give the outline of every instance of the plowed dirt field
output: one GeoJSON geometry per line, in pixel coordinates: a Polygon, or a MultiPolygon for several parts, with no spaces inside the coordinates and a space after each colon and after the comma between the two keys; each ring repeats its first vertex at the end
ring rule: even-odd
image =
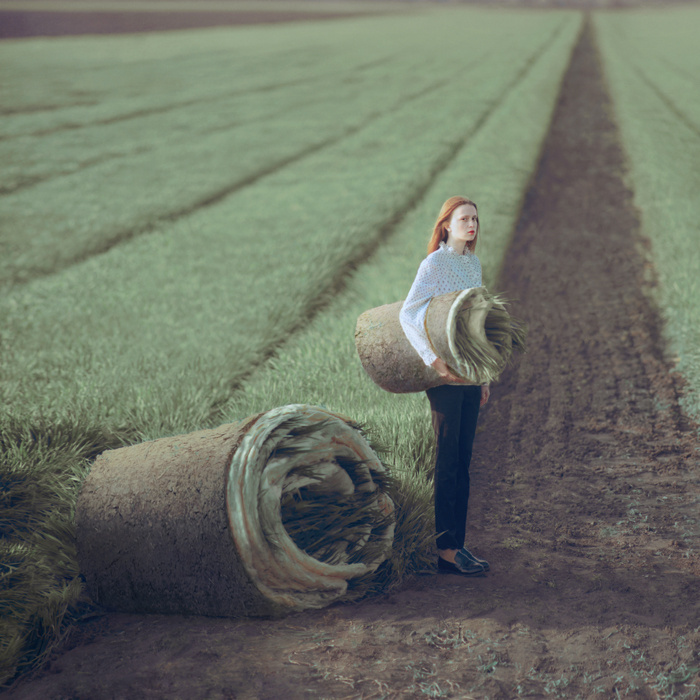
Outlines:
{"type": "Polygon", "coordinates": [[[87,34],[107,34],[183,30],[196,28],[334,19],[365,14],[359,6],[357,12],[294,11],[261,9],[260,11],[237,9],[233,6],[230,10],[201,12],[172,10],[166,11],[117,11],[93,10],[64,12],[48,10],[8,10],[0,7],[0,39],[51,36],[67,36],[87,34]]]}

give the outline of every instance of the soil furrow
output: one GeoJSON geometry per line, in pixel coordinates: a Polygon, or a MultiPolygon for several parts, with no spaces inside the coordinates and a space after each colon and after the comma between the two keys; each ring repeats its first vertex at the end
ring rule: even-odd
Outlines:
{"type": "MultiPolygon", "coordinates": [[[[74,174],[102,164],[111,160],[127,158],[158,150],[158,145],[138,145],[132,150],[125,150],[119,153],[103,154],[74,164],[69,168],[32,177],[28,176],[9,186],[0,185],[0,196],[11,195],[39,184],[74,174]]],[[[373,112],[366,120],[334,137],[303,150],[286,160],[272,164],[271,169],[262,170],[241,181],[227,184],[220,192],[215,194],[212,203],[244,187],[255,183],[258,179],[343,139],[362,129],[380,116],[380,112],[373,112]]],[[[297,110],[307,110],[314,104],[318,104],[321,109],[325,103],[320,98],[313,102],[307,99],[294,104],[287,104],[257,118],[255,123],[259,124],[293,114],[297,110]]],[[[200,206],[196,203],[190,208],[177,211],[172,214],[148,223],[142,228],[127,233],[127,240],[150,230],[161,221],[175,220],[196,210],[200,206]]],[[[407,94],[393,109],[397,109],[409,102],[444,87],[448,80],[434,82],[419,90],[407,94]]],[[[249,125],[250,121],[239,120],[215,127],[198,130],[199,136],[231,131],[249,125]]],[[[118,235],[102,249],[90,251],[88,257],[104,252],[125,239],[118,235]]],[[[75,264],[74,260],[68,264],[75,264]]]]}
{"type": "MultiPolygon", "coordinates": [[[[173,112],[179,109],[194,106],[211,105],[237,97],[266,93],[328,80],[340,81],[342,76],[354,76],[364,71],[395,59],[397,55],[390,55],[369,62],[335,71],[306,76],[284,81],[227,91],[206,97],[201,96],[128,112],[90,121],[73,122],[62,124],[52,128],[8,134],[0,134],[0,141],[9,140],[24,137],[40,137],[79,129],[103,126],[173,112]]],[[[78,106],[99,106],[99,102],[76,103],[39,108],[34,107],[22,110],[4,111],[0,109],[0,115],[9,115],[26,114],[47,111],[57,111],[71,109],[78,106]]]]}

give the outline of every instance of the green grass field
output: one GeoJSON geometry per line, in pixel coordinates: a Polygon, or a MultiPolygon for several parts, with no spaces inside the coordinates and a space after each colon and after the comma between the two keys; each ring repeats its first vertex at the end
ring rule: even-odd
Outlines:
{"type": "MultiPolygon", "coordinates": [[[[335,290],[341,278],[373,249],[421,197],[460,146],[473,137],[501,105],[515,85],[531,78],[537,61],[554,61],[547,49],[569,20],[557,14],[532,18],[534,32],[518,34],[514,31],[523,19],[483,15],[483,50],[499,40],[509,45],[489,60],[445,51],[431,61],[429,49],[409,62],[394,62],[394,92],[383,90],[387,74],[375,75],[373,102],[346,102],[342,87],[328,98],[329,112],[316,108],[297,124],[309,140],[326,130],[337,130],[323,148],[305,141],[291,163],[269,165],[293,139],[296,122],[281,114],[269,123],[258,120],[248,128],[260,132],[247,148],[233,140],[227,159],[245,158],[264,167],[244,188],[230,183],[230,169],[216,169],[205,145],[201,165],[221,181],[200,192],[201,203],[185,214],[168,208],[181,206],[185,186],[204,186],[204,180],[173,167],[169,155],[181,149],[162,147],[152,160],[163,159],[164,186],[157,177],[143,181],[134,173],[143,166],[139,155],[123,159],[123,173],[111,180],[96,166],[25,189],[18,195],[38,205],[32,232],[12,217],[14,194],[5,197],[5,225],[18,242],[7,245],[8,280],[20,278],[29,260],[51,261],[55,275],[32,265],[33,283],[15,285],[2,304],[5,369],[1,381],[8,404],[22,402],[26,410],[57,419],[66,414],[138,428],[150,436],[197,427],[240,380],[335,290]],[[89,254],[91,241],[110,242],[118,213],[146,234],[134,237],[134,228],[124,228],[130,240],[72,266],[53,255],[74,246],[78,260],[89,254]],[[356,123],[348,132],[337,134],[338,114],[354,112],[356,123]],[[475,87],[466,92],[444,77],[468,73],[475,87]],[[88,225],[82,207],[92,209],[95,219],[88,225]],[[95,209],[86,204],[87,193],[94,194],[95,209]],[[182,405],[190,405],[188,418],[182,417],[182,405]],[[224,186],[235,190],[227,196],[219,195],[224,186]],[[136,220],[140,202],[148,209],[136,220]],[[70,230],[69,221],[84,222],[70,230]]],[[[416,34],[402,33],[400,42],[414,41],[417,55],[427,20],[404,20],[416,34]]],[[[312,38],[326,42],[325,32],[314,25],[298,29],[307,51],[312,38]]],[[[338,24],[366,29],[371,44],[385,19],[338,24]]],[[[259,100],[276,105],[275,94],[261,93],[259,100]]],[[[31,219],[25,205],[17,210],[31,219]]],[[[113,137],[108,124],[105,144],[113,137]]]]}
{"type": "Polygon", "coordinates": [[[96,453],[116,445],[204,427],[285,403],[313,401],[362,420],[376,441],[389,447],[402,484],[404,538],[397,541],[398,550],[419,562],[431,522],[418,517],[430,508],[430,435],[421,398],[386,396],[364,377],[352,341],[355,318],[368,307],[402,298],[424,253],[432,218],[446,196],[463,191],[479,202],[484,233],[479,246],[487,283],[493,284],[539,150],[581,18],[575,13],[504,14],[475,8],[328,23],[227,29],[135,36],[23,41],[0,44],[0,60],[11,69],[3,73],[0,153],[3,157],[0,331],[4,503],[3,584],[0,606],[13,622],[0,641],[3,677],[36,662],[59,637],[81,596],[70,526],[72,504],[83,473],[96,453]],[[462,43],[466,25],[472,30],[468,51],[462,43]]]}
{"type": "Polygon", "coordinates": [[[700,71],[700,53],[697,49],[696,29],[700,20],[700,7],[677,8],[595,15],[595,23],[625,147],[631,167],[631,177],[637,205],[641,213],[644,232],[651,242],[651,262],[658,276],[657,300],[666,323],[665,329],[669,350],[678,370],[688,382],[682,401],[685,411],[700,421],[700,287],[698,272],[700,268],[700,197],[700,94],[697,88],[697,76],[700,71]]]}

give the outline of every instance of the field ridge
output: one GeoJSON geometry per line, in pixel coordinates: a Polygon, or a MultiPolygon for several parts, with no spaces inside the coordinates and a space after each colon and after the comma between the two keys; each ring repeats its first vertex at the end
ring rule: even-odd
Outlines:
{"type": "MultiPolygon", "coordinates": [[[[146,108],[141,108],[101,118],[68,121],[51,128],[37,129],[29,131],[0,132],[0,142],[17,138],[43,136],[90,127],[114,124],[157,114],[165,114],[187,106],[216,103],[235,97],[253,95],[291,87],[295,87],[337,79],[342,76],[355,76],[358,71],[362,71],[379,66],[396,58],[395,54],[389,54],[354,65],[338,67],[308,76],[300,76],[281,81],[277,80],[260,85],[249,85],[241,88],[225,90],[212,95],[202,95],[184,100],[172,101],[146,108]]],[[[23,109],[14,108],[4,109],[0,107],[0,116],[18,116],[43,112],[69,111],[77,107],[101,107],[101,99],[43,106],[29,106],[23,109]]]]}
{"type": "MultiPolygon", "coordinates": [[[[282,82],[273,82],[258,86],[251,86],[235,90],[231,90],[208,97],[199,97],[182,100],[90,121],[68,122],[49,129],[42,129],[26,132],[0,133],[0,141],[29,136],[43,136],[88,127],[108,125],[141,117],[167,113],[188,106],[215,103],[237,96],[262,93],[284,88],[322,81],[335,76],[347,74],[352,75],[356,72],[390,61],[393,56],[385,56],[362,64],[306,77],[300,77],[282,82]]],[[[19,115],[44,111],[52,111],[67,110],[77,106],[99,106],[99,101],[83,103],[71,103],[67,105],[57,105],[40,108],[34,107],[24,110],[0,109],[0,116],[19,115]]]]}

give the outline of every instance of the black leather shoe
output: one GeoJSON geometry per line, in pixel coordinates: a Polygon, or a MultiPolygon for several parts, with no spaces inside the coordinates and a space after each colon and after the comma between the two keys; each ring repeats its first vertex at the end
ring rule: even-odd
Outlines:
{"type": "Polygon", "coordinates": [[[473,562],[482,566],[485,571],[489,571],[490,567],[487,561],[478,557],[473,554],[464,546],[460,551],[466,558],[473,562]]]}
{"type": "Polygon", "coordinates": [[[450,562],[438,556],[438,573],[448,573],[471,576],[478,575],[485,573],[484,567],[469,560],[458,552],[455,558],[455,563],[450,562]]]}

